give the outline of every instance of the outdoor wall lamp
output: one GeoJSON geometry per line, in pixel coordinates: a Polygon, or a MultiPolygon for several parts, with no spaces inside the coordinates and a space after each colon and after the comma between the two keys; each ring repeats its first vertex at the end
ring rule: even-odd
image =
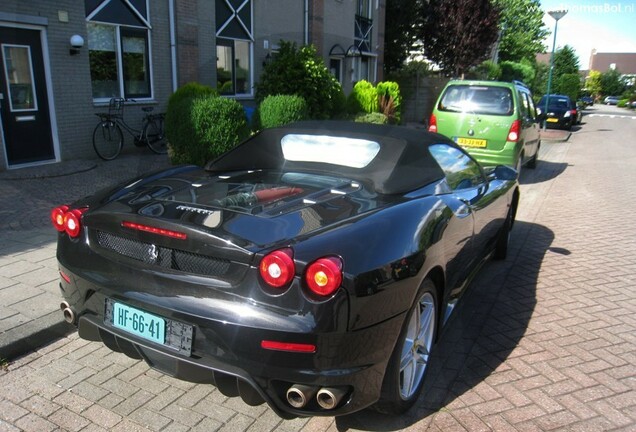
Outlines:
{"type": "Polygon", "coordinates": [[[70,55],[76,55],[80,53],[80,47],[81,49],[84,45],[84,38],[81,36],[76,34],[76,35],[71,36],[70,41],[71,48],[70,51],[70,55]]]}
{"type": "Polygon", "coordinates": [[[271,63],[272,57],[270,53],[268,52],[264,58],[262,65],[264,67],[271,63]]]}

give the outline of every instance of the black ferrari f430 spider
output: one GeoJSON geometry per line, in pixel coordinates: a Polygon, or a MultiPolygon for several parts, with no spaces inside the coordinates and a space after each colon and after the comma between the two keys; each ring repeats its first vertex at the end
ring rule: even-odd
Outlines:
{"type": "Polygon", "coordinates": [[[347,414],[373,405],[384,412],[398,414],[411,407],[420,393],[435,340],[476,270],[489,256],[505,257],[519,197],[516,170],[502,166],[483,169],[471,156],[444,136],[413,129],[342,122],[302,122],[262,131],[204,167],[180,166],[152,173],[52,210],[52,223],[59,232],[57,254],[65,320],[78,326],[79,337],[105,343],[110,349],[147,362],[153,368],[180,379],[216,385],[225,396],[240,396],[249,404],[267,403],[281,417],[347,414]]]}

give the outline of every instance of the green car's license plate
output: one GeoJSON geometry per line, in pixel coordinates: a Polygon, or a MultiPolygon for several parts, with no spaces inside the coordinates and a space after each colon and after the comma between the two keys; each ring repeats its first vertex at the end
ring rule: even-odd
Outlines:
{"type": "Polygon", "coordinates": [[[140,337],[163,345],[165,341],[165,330],[166,324],[164,319],[154,315],[117,302],[113,302],[113,309],[112,322],[113,326],[140,337]]]}
{"type": "Polygon", "coordinates": [[[487,141],[484,139],[466,138],[462,137],[458,137],[456,141],[459,145],[467,147],[474,147],[485,148],[487,145],[487,141]]]}

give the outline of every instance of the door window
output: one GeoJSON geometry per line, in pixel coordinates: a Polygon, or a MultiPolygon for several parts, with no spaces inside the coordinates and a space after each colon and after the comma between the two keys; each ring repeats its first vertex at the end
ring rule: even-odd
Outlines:
{"type": "Polygon", "coordinates": [[[11,112],[30,111],[37,111],[37,103],[32,68],[30,47],[26,46],[2,44],[4,63],[4,71],[8,87],[8,95],[11,112]]]}
{"type": "Polygon", "coordinates": [[[253,70],[252,59],[253,41],[252,18],[252,2],[248,0],[241,1],[227,0],[216,0],[216,7],[217,65],[216,64],[217,86],[220,93],[226,95],[252,95],[252,78],[253,70]]]}

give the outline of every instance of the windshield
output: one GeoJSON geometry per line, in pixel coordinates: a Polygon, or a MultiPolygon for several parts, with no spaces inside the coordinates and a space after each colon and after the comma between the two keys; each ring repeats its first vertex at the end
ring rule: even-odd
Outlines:
{"type": "Polygon", "coordinates": [[[512,115],[514,111],[511,91],[506,87],[484,86],[462,85],[450,85],[446,90],[437,108],[441,111],[469,113],[479,114],[509,116],[512,115]]]}

